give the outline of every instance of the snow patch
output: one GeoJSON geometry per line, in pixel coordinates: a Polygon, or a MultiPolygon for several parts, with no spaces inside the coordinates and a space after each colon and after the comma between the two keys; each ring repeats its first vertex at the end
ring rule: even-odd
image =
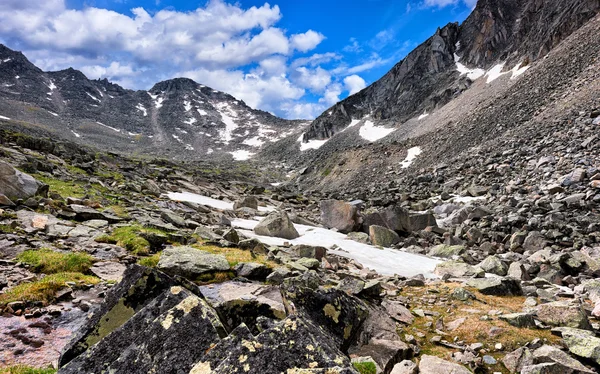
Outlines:
{"type": "Polygon", "coordinates": [[[346,129],[351,128],[357,125],[361,120],[362,119],[353,119],[349,125],[348,125],[346,129]]]}
{"type": "Polygon", "coordinates": [[[406,158],[400,163],[402,168],[408,168],[413,162],[416,157],[422,153],[422,151],[420,147],[413,147],[409,149],[408,149],[406,158]]]}
{"type": "Polygon", "coordinates": [[[265,142],[261,140],[259,136],[255,136],[257,137],[248,138],[243,141],[242,144],[251,146],[255,147],[259,147],[263,145],[265,142]]]}
{"type": "Polygon", "coordinates": [[[48,113],[50,113],[52,115],[58,117],[56,116],[60,116],[58,114],[51,111],[48,111],[48,113]]]}
{"type": "Polygon", "coordinates": [[[77,133],[73,130],[70,131],[78,138],[82,137],[81,136],[81,135],[77,133]]]}
{"type": "Polygon", "coordinates": [[[280,182],[274,182],[276,183],[272,183],[269,185],[276,187],[280,186],[282,183],[280,182]]]}
{"type": "Polygon", "coordinates": [[[318,140],[314,139],[310,140],[307,142],[303,142],[304,133],[302,133],[298,139],[298,142],[300,142],[300,151],[304,152],[305,151],[311,149],[318,149],[328,141],[328,139],[322,140],[318,140]]]}
{"type": "Polygon", "coordinates": [[[207,149],[207,150],[206,154],[209,155],[207,154],[212,154],[214,152],[212,148],[211,148],[207,149]]]}
{"type": "Polygon", "coordinates": [[[371,121],[367,120],[363,126],[359,129],[359,135],[364,139],[371,142],[374,142],[385,137],[391,133],[396,129],[392,128],[388,128],[377,126],[371,121]]]}
{"type": "Polygon", "coordinates": [[[233,138],[233,133],[238,127],[234,120],[235,117],[237,120],[238,114],[228,103],[222,102],[215,105],[221,115],[222,121],[225,125],[225,129],[219,130],[221,140],[227,145],[233,138]]]}
{"type": "Polygon", "coordinates": [[[143,113],[143,116],[147,116],[147,109],[142,105],[144,104],[138,103],[136,107],[136,109],[137,109],[143,113]]]}
{"type": "Polygon", "coordinates": [[[116,132],[120,132],[121,130],[118,129],[113,127],[109,126],[97,121],[96,123],[102,126],[110,129],[116,132]]]}
{"type": "Polygon", "coordinates": [[[163,106],[162,104],[164,100],[164,98],[159,96],[157,93],[156,95],[149,93],[151,92],[147,92],[148,94],[154,102],[156,108],[159,109],[163,106]]]}
{"type": "Polygon", "coordinates": [[[98,102],[101,102],[101,100],[90,94],[91,93],[86,92],[87,95],[94,100],[98,102]]]}
{"type": "Polygon", "coordinates": [[[14,77],[16,78],[14,79],[20,79],[20,76],[18,75],[14,77]]]}
{"type": "Polygon", "coordinates": [[[184,121],[184,123],[189,124],[187,125],[192,125],[197,122],[196,118],[192,118],[194,117],[190,118],[184,121]]]}
{"type": "Polygon", "coordinates": [[[5,120],[10,120],[10,118],[0,115],[0,119],[5,120]]]}
{"type": "Polygon", "coordinates": [[[502,73],[505,63],[501,63],[496,65],[486,73],[487,79],[486,83],[490,83],[506,73],[502,73]]]}
{"type": "Polygon", "coordinates": [[[516,78],[524,73],[528,70],[530,66],[529,65],[523,66],[520,65],[522,64],[518,64],[512,69],[512,73],[511,80],[516,78]]]}
{"type": "Polygon", "coordinates": [[[250,159],[250,158],[255,154],[245,150],[236,150],[238,151],[229,152],[233,157],[235,161],[242,161],[250,159]]]}
{"type": "Polygon", "coordinates": [[[419,116],[418,119],[419,120],[421,120],[429,116],[429,114],[425,112],[419,116]]]}
{"type": "Polygon", "coordinates": [[[190,144],[185,144],[185,149],[191,151],[195,150],[194,149],[190,144]]]}
{"type": "Polygon", "coordinates": [[[197,110],[199,114],[204,116],[208,114],[207,112],[201,109],[197,109],[197,110]]]}
{"type": "Polygon", "coordinates": [[[186,112],[189,112],[192,108],[192,106],[190,101],[185,100],[184,103],[184,107],[186,112]]]}
{"type": "Polygon", "coordinates": [[[3,60],[1,61],[5,63],[10,61],[13,59],[9,58],[7,58],[3,60]]]}
{"type": "Polygon", "coordinates": [[[179,143],[183,143],[183,142],[177,135],[173,134],[172,133],[172,137],[178,141],[179,143]]]}
{"type": "Polygon", "coordinates": [[[466,74],[468,78],[474,81],[475,80],[481,77],[485,74],[485,70],[477,68],[473,69],[469,69],[464,65],[460,63],[459,64],[460,57],[456,54],[454,54],[454,58],[456,63],[457,70],[461,75],[465,75],[466,74]]]}

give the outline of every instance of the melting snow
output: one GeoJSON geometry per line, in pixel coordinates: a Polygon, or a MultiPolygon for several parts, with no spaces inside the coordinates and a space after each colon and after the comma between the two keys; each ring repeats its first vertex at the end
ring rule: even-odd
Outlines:
{"type": "Polygon", "coordinates": [[[519,64],[512,69],[512,74],[511,79],[514,79],[521,75],[530,67],[529,65],[525,66],[522,66],[519,64]]]}
{"type": "Polygon", "coordinates": [[[179,143],[183,143],[183,142],[177,135],[173,134],[172,133],[172,137],[176,139],[179,143]]]}
{"type": "Polygon", "coordinates": [[[97,121],[96,123],[102,126],[110,129],[117,132],[120,132],[120,130],[116,128],[109,126],[97,121]]]}
{"type": "Polygon", "coordinates": [[[258,239],[268,245],[283,245],[285,241],[295,245],[302,244],[306,245],[327,247],[330,252],[342,256],[353,259],[365,266],[383,275],[392,275],[397,274],[409,277],[421,274],[431,278],[435,277],[433,271],[440,260],[387,248],[382,249],[369,245],[349,240],[346,235],[322,228],[293,224],[301,237],[291,240],[257,235],[252,231],[259,221],[255,220],[236,219],[232,221],[232,226],[240,228],[240,232],[249,237],[258,239]]]}
{"type": "Polygon", "coordinates": [[[20,79],[20,76],[18,75],[14,77],[16,78],[14,79],[20,79]]]}
{"type": "Polygon", "coordinates": [[[186,112],[189,112],[192,108],[192,106],[190,101],[185,100],[184,103],[184,107],[186,112]]]}
{"type": "Polygon", "coordinates": [[[201,109],[197,109],[197,110],[199,114],[205,116],[203,115],[207,115],[207,112],[201,109]]]}
{"type": "Polygon", "coordinates": [[[318,140],[314,139],[310,140],[307,142],[303,142],[303,138],[304,134],[303,132],[298,139],[298,142],[300,142],[300,149],[302,152],[307,150],[310,149],[318,149],[324,144],[328,141],[328,139],[322,140],[318,140]]]}
{"type": "Polygon", "coordinates": [[[255,137],[246,139],[241,143],[243,144],[255,147],[259,147],[263,145],[264,143],[264,141],[260,140],[260,137],[258,136],[255,137]]]}
{"type": "Polygon", "coordinates": [[[11,58],[7,58],[7,59],[2,60],[2,62],[6,63],[7,62],[11,61],[11,58]]]}
{"type": "Polygon", "coordinates": [[[196,118],[189,118],[191,119],[187,119],[187,120],[183,122],[189,125],[191,125],[195,123],[196,122],[197,122],[196,118]]]}
{"type": "Polygon", "coordinates": [[[164,98],[160,97],[159,98],[157,93],[157,95],[154,95],[149,92],[147,92],[150,97],[154,100],[155,106],[157,109],[160,109],[164,100],[164,98]]]}
{"type": "Polygon", "coordinates": [[[77,133],[73,130],[70,131],[78,138],[82,137],[81,136],[81,135],[77,133]]]}
{"type": "Polygon", "coordinates": [[[212,154],[214,152],[213,149],[209,148],[206,153],[207,154],[212,154]]]}
{"type": "Polygon", "coordinates": [[[54,116],[60,116],[58,114],[50,111],[47,112],[54,116]]]}
{"type": "Polygon", "coordinates": [[[220,130],[220,136],[224,143],[227,144],[233,139],[233,133],[238,127],[234,120],[238,116],[234,109],[231,108],[228,103],[222,102],[215,105],[219,111],[222,117],[222,121],[225,125],[225,129],[220,130]]]}
{"type": "Polygon", "coordinates": [[[247,160],[252,156],[255,154],[245,150],[236,150],[238,151],[229,152],[233,157],[235,161],[242,161],[247,160]]]}
{"type": "Polygon", "coordinates": [[[469,69],[464,65],[460,63],[459,64],[460,57],[456,54],[454,54],[454,57],[456,64],[457,69],[461,75],[465,75],[466,74],[468,78],[474,81],[475,80],[479,78],[485,74],[485,70],[477,68],[473,69],[469,69]]]}
{"type": "Polygon", "coordinates": [[[388,128],[375,126],[373,122],[367,120],[363,126],[359,129],[359,135],[364,139],[373,142],[385,137],[391,133],[396,129],[392,128],[388,128]]]}
{"type": "Polygon", "coordinates": [[[408,168],[412,163],[416,157],[422,153],[422,151],[420,147],[413,147],[409,149],[408,149],[406,158],[400,163],[402,168],[408,168]]]}
{"type": "Polygon", "coordinates": [[[418,119],[419,120],[421,120],[429,116],[429,114],[425,112],[419,116],[418,119]]]}
{"type": "Polygon", "coordinates": [[[144,104],[138,103],[136,107],[139,111],[142,111],[143,115],[143,116],[147,116],[147,111],[145,107],[142,105],[144,104]]]}
{"type": "Polygon", "coordinates": [[[490,83],[498,78],[504,74],[502,71],[504,67],[505,63],[500,63],[495,66],[486,73],[487,79],[486,83],[490,83]]]}
{"type": "Polygon", "coordinates": [[[280,186],[282,183],[280,182],[274,182],[276,183],[272,183],[269,185],[276,187],[280,186]]]}
{"type": "Polygon", "coordinates": [[[190,144],[186,144],[185,147],[186,150],[193,151],[194,149],[190,144]]]}
{"type": "Polygon", "coordinates": [[[357,125],[361,120],[362,119],[353,119],[349,125],[348,125],[346,129],[349,128],[351,128],[357,125]]]}
{"type": "Polygon", "coordinates": [[[86,92],[87,95],[94,100],[98,102],[101,102],[101,100],[90,94],[91,93],[86,92]]]}
{"type": "Polygon", "coordinates": [[[10,120],[10,118],[0,115],[0,119],[6,120],[10,120]]]}

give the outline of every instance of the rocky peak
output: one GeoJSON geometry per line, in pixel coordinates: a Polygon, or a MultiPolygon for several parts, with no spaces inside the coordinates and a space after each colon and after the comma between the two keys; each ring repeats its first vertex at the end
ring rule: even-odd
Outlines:
{"type": "Polygon", "coordinates": [[[154,93],[159,92],[181,91],[186,90],[194,90],[199,88],[200,86],[198,83],[191,79],[187,78],[174,78],[157,83],[148,91],[154,93]]]}

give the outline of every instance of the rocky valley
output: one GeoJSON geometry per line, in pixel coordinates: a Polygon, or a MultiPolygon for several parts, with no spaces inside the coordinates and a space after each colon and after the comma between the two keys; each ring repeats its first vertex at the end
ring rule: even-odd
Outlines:
{"type": "Polygon", "coordinates": [[[418,374],[517,373],[528,374],[600,372],[600,2],[592,0],[534,1],[480,0],[463,24],[449,24],[409,54],[379,81],[339,102],[313,121],[286,120],[250,107],[234,97],[183,77],[160,82],[147,91],[131,91],[105,80],[90,80],[76,69],[44,73],[19,52],[0,46],[0,373],[303,373],[418,374]]]}

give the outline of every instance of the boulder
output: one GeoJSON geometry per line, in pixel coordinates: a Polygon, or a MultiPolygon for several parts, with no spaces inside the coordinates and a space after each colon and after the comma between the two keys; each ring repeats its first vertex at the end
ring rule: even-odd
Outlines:
{"type": "Polygon", "coordinates": [[[358,206],[339,200],[324,200],[320,202],[321,218],[321,222],[325,227],[330,228],[337,229],[338,231],[346,234],[352,232],[359,225],[358,210],[358,206]]]}
{"type": "Polygon", "coordinates": [[[271,269],[266,266],[267,265],[257,263],[249,262],[243,262],[238,264],[233,268],[236,272],[237,276],[243,277],[252,280],[264,281],[271,272],[271,269]]]}
{"type": "Polygon", "coordinates": [[[591,330],[592,328],[585,312],[579,303],[574,302],[568,301],[558,301],[539,305],[536,309],[537,311],[537,318],[544,323],[551,326],[564,327],[568,327],[580,329],[591,330]]]}
{"type": "Polygon", "coordinates": [[[400,241],[400,237],[396,232],[384,227],[376,225],[369,226],[369,236],[372,244],[378,246],[386,247],[390,247],[400,241]]]}
{"type": "Polygon", "coordinates": [[[216,242],[224,238],[222,236],[217,234],[212,230],[208,227],[204,226],[199,226],[195,228],[194,233],[196,235],[202,239],[210,241],[216,242]]]}
{"type": "Polygon", "coordinates": [[[519,374],[565,374],[565,373],[560,366],[554,363],[544,363],[538,364],[528,366],[524,366],[519,374]]]}
{"type": "Polygon", "coordinates": [[[593,333],[587,330],[583,330],[572,328],[559,328],[564,342],[570,352],[577,356],[594,361],[596,364],[600,365],[600,338],[595,337],[593,333]]]}
{"type": "Polygon", "coordinates": [[[142,191],[154,196],[160,196],[161,192],[160,188],[157,183],[153,180],[149,179],[147,179],[142,186],[142,191]]]}
{"type": "Polygon", "coordinates": [[[533,356],[530,350],[522,347],[506,355],[502,360],[502,362],[507,369],[508,369],[510,373],[520,373],[523,368],[534,364],[533,356]]]}
{"type": "Polygon", "coordinates": [[[402,362],[395,364],[390,374],[417,374],[418,370],[417,365],[413,362],[409,360],[403,360],[402,362]]]}
{"type": "Polygon", "coordinates": [[[548,363],[554,363],[561,369],[560,373],[571,374],[596,373],[596,371],[589,369],[565,352],[555,347],[547,345],[545,345],[533,351],[533,356],[535,364],[548,363]]]}
{"type": "Polygon", "coordinates": [[[486,273],[480,268],[472,266],[463,262],[455,261],[446,261],[436,265],[434,272],[436,275],[441,276],[448,275],[452,277],[462,278],[465,277],[483,277],[486,273]]]}
{"type": "Polygon", "coordinates": [[[461,245],[456,245],[452,246],[441,244],[430,249],[429,256],[444,258],[451,258],[455,256],[459,256],[466,251],[466,247],[461,245]]]}
{"type": "Polygon", "coordinates": [[[203,274],[218,271],[226,271],[230,269],[227,259],[222,255],[212,254],[192,247],[182,246],[176,247],[168,247],[163,251],[157,267],[160,270],[170,275],[177,275],[189,278],[194,279],[203,274]]]}
{"type": "Polygon", "coordinates": [[[21,199],[25,200],[36,195],[46,195],[48,191],[48,186],[38,181],[30,175],[21,172],[13,167],[8,163],[4,161],[0,161],[0,195],[4,195],[8,200],[4,200],[6,206],[9,201],[12,202],[21,199]]]}
{"type": "Polygon", "coordinates": [[[258,210],[258,201],[256,197],[254,196],[247,196],[235,201],[233,205],[233,209],[236,210],[240,208],[250,208],[256,210],[258,210]]]}
{"type": "Polygon", "coordinates": [[[165,210],[161,212],[161,217],[165,222],[170,223],[176,226],[177,227],[183,228],[187,227],[187,225],[185,219],[179,215],[171,211],[165,210]]]}
{"type": "Polygon", "coordinates": [[[97,210],[93,208],[82,205],[72,204],[68,206],[71,212],[75,214],[75,220],[79,221],[100,220],[104,220],[110,223],[117,223],[126,220],[122,218],[109,213],[105,213],[97,210]]]}
{"type": "Polygon", "coordinates": [[[95,262],[90,270],[91,272],[102,280],[120,282],[127,268],[126,266],[120,263],[116,262],[95,262]]]}
{"type": "Polygon", "coordinates": [[[408,233],[422,230],[430,226],[437,227],[437,223],[433,213],[428,212],[424,213],[412,213],[397,204],[396,206],[390,206],[380,211],[376,211],[365,214],[363,218],[364,222],[364,227],[369,227],[373,225],[377,225],[382,226],[397,232],[406,232],[408,233]]]}
{"type": "Polygon", "coordinates": [[[534,319],[532,315],[527,313],[509,313],[511,314],[506,314],[499,316],[499,319],[503,320],[513,326],[521,328],[534,328],[536,327],[534,319]]]}
{"type": "Polygon", "coordinates": [[[466,284],[475,288],[484,295],[505,296],[521,296],[523,293],[519,280],[512,278],[494,277],[496,278],[469,279],[466,284]]]}
{"type": "Polygon", "coordinates": [[[489,256],[481,262],[478,266],[482,269],[487,273],[490,273],[498,275],[503,276],[507,275],[508,266],[498,258],[495,256],[489,256]]]}
{"type": "Polygon", "coordinates": [[[259,235],[289,239],[294,239],[300,236],[296,230],[292,222],[284,211],[277,211],[270,214],[258,223],[254,229],[254,232],[259,235]]]}
{"type": "Polygon", "coordinates": [[[423,355],[419,363],[419,374],[450,374],[448,373],[457,374],[471,374],[471,371],[462,366],[442,359],[434,356],[427,355],[423,355]]]}
{"type": "Polygon", "coordinates": [[[312,258],[316,259],[320,261],[325,257],[327,253],[327,249],[324,247],[317,246],[301,245],[297,245],[290,248],[289,251],[297,256],[305,258],[312,258]]]}

